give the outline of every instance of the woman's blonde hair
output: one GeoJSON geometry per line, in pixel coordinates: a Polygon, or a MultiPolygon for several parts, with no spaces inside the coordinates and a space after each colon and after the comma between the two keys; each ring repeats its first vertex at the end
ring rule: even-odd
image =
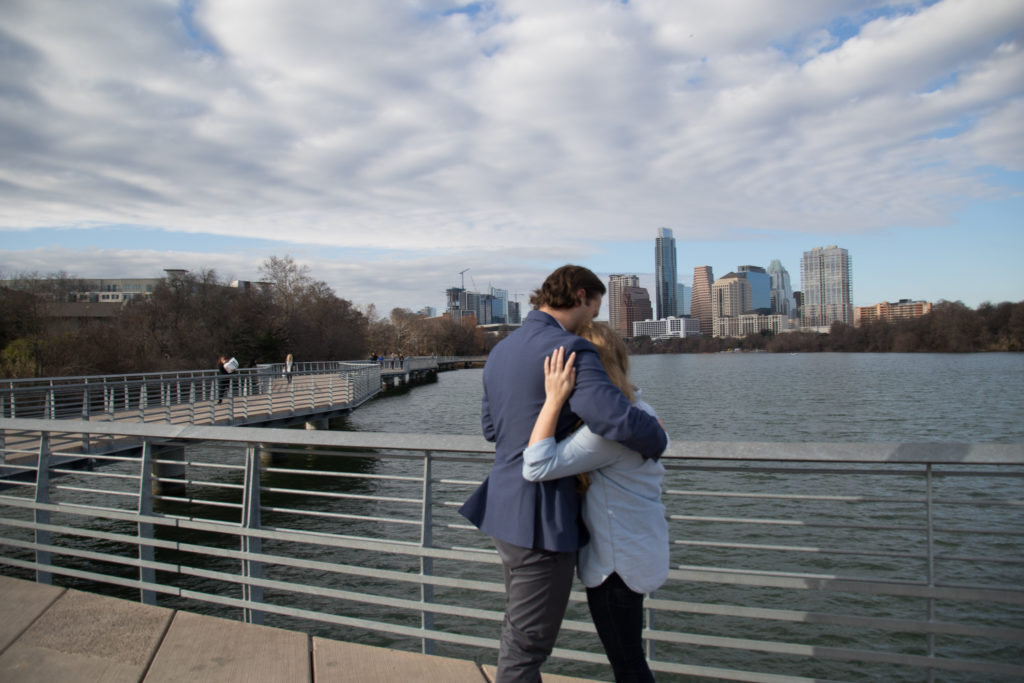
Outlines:
{"type": "Polygon", "coordinates": [[[628,350],[622,338],[611,327],[604,323],[590,323],[580,330],[580,335],[592,343],[597,350],[601,361],[612,383],[621,389],[631,403],[635,400],[635,387],[628,379],[629,365],[628,350]]]}

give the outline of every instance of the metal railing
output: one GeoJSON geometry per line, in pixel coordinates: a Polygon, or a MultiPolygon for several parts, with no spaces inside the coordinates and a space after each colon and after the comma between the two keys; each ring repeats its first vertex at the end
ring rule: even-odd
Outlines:
{"type": "MultiPolygon", "coordinates": [[[[0,491],[0,562],[5,572],[90,589],[115,590],[149,603],[214,613],[351,640],[493,662],[505,595],[500,565],[488,539],[457,514],[457,509],[489,469],[493,447],[479,437],[396,434],[0,419],[0,433],[8,444],[37,433],[36,446],[4,454],[22,476],[0,491]],[[86,430],[97,438],[128,434],[144,437],[138,455],[91,457],[91,471],[52,466],[51,440],[86,430]]],[[[668,584],[647,599],[649,659],[660,680],[689,676],[751,681],[869,680],[997,680],[1024,677],[1024,499],[1024,444],[674,443],[665,461],[668,470],[663,498],[669,513],[672,561],[668,584]]],[[[584,595],[576,590],[549,670],[607,679],[608,667],[586,611],[584,595]]]]}
{"type": "Polygon", "coordinates": [[[359,405],[381,390],[380,368],[372,362],[297,362],[290,376],[284,374],[284,364],[271,364],[242,369],[227,375],[209,370],[32,379],[8,379],[0,381],[0,417],[187,423],[212,423],[220,421],[244,422],[257,416],[301,410],[328,409],[359,405]]]}

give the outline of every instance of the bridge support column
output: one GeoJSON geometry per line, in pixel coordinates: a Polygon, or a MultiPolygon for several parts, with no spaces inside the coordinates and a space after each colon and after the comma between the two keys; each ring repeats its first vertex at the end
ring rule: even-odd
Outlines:
{"type": "Polygon", "coordinates": [[[186,485],[184,481],[186,473],[185,454],[184,446],[178,445],[153,445],[152,466],[153,475],[152,483],[154,495],[184,495],[186,491],[186,485]],[[169,479],[179,479],[182,481],[165,481],[169,479]]]}
{"type": "Polygon", "coordinates": [[[257,451],[259,456],[261,465],[265,466],[278,465],[287,461],[287,454],[280,451],[275,451],[272,446],[265,443],[260,443],[257,447],[257,451]]]}

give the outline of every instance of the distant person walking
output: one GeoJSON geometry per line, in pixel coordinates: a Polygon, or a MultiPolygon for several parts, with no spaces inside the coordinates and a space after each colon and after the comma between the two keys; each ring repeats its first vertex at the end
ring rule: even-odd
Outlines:
{"type": "Polygon", "coordinates": [[[228,358],[223,355],[218,356],[217,401],[218,404],[222,402],[224,396],[228,391],[230,382],[229,371],[226,366],[228,362],[228,358]]]}
{"type": "Polygon", "coordinates": [[[294,370],[293,356],[290,352],[289,354],[287,354],[283,370],[283,375],[286,377],[289,388],[291,387],[293,377],[292,377],[294,370]]]}

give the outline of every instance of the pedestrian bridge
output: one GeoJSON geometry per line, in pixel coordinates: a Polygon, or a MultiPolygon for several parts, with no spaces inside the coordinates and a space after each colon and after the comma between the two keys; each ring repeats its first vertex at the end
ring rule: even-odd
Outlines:
{"type": "MultiPolygon", "coordinates": [[[[341,432],[134,421],[0,417],[0,455],[22,474],[0,490],[0,572],[13,578],[113,595],[149,605],[301,631],[312,636],[491,664],[495,661],[505,593],[500,562],[487,538],[458,515],[457,509],[488,472],[494,447],[478,436],[341,432]],[[92,469],[69,470],[50,446],[60,441],[90,444],[117,438],[139,439],[139,455],[92,454],[92,469]],[[184,451],[184,459],[167,459],[168,443],[184,451]]],[[[669,519],[671,563],[668,583],[645,601],[647,654],[660,681],[701,678],[747,681],[887,680],[1006,681],[1024,678],[1024,444],[718,443],[672,441],[663,496],[669,519]]],[[[548,672],[608,680],[610,674],[577,584],[548,672]]]]}
{"type": "MultiPolygon", "coordinates": [[[[330,419],[355,409],[384,390],[434,378],[438,372],[483,364],[487,357],[436,357],[432,356],[370,362],[302,362],[294,364],[292,373],[286,375],[283,364],[266,364],[225,375],[212,370],[0,380],[0,417],[85,420],[91,422],[132,422],[177,425],[207,425],[285,427],[303,423],[310,429],[325,428],[330,419]]],[[[73,451],[86,454],[111,453],[138,447],[139,440],[121,434],[118,438],[92,438],[87,433],[79,437],[59,437],[49,445],[54,452],[73,451]]]]}

